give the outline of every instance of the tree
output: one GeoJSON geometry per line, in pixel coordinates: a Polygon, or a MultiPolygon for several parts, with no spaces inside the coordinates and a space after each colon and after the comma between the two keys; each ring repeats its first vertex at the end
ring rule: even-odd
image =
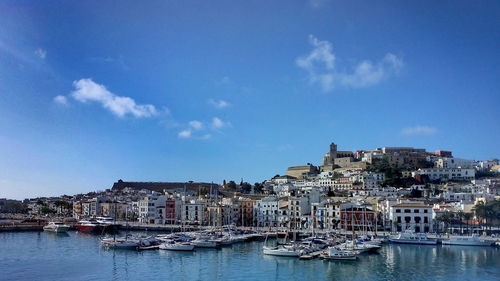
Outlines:
{"type": "Polygon", "coordinates": [[[439,223],[444,223],[444,232],[447,232],[448,227],[450,223],[453,219],[453,215],[448,211],[445,211],[441,216],[436,217],[436,221],[441,222],[439,223]]]}
{"type": "Polygon", "coordinates": [[[463,215],[465,222],[466,220],[466,225],[467,233],[469,233],[469,221],[473,218],[473,214],[471,213],[464,213],[464,215],[463,215]]]}
{"type": "Polygon", "coordinates": [[[252,185],[247,182],[243,182],[240,186],[242,194],[243,193],[250,193],[252,189],[252,185]]]}
{"type": "Polygon", "coordinates": [[[263,188],[264,188],[263,184],[256,182],[254,185],[254,193],[261,193],[263,192],[263,188]]]}
{"type": "Polygon", "coordinates": [[[198,192],[200,196],[206,196],[204,195],[208,194],[208,188],[205,186],[201,186],[203,187],[199,187],[198,192]]]}
{"type": "Polygon", "coordinates": [[[43,206],[40,210],[42,214],[52,214],[56,213],[56,211],[46,206],[43,206]]]}
{"type": "Polygon", "coordinates": [[[482,229],[482,225],[484,221],[486,218],[486,207],[483,201],[481,201],[473,207],[473,209],[474,213],[479,222],[479,225],[482,229]]]}
{"type": "Polygon", "coordinates": [[[237,188],[237,186],[235,182],[231,180],[231,182],[230,180],[227,184],[227,188],[231,190],[236,190],[237,188]]]}

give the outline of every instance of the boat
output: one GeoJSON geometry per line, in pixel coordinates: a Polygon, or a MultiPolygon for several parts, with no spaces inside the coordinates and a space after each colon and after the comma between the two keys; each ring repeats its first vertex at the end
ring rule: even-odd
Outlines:
{"type": "Polygon", "coordinates": [[[77,223],[76,227],[78,231],[86,233],[100,232],[103,228],[101,224],[95,220],[82,220],[77,223]]]}
{"type": "Polygon", "coordinates": [[[389,237],[389,242],[393,243],[406,244],[411,244],[430,245],[436,245],[437,243],[437,239],[430,238],[429,239],[425,233],[414,233],[410,231],[406,231],[404,232],[399,234],[390,238],[389,237]]]}
{"type": "Polygon", "coordinates": [[[180,251],[193,251],[195,246],[195,245],[192,244],[188,242],[178,242],[171,240],[173,241],[165,242],[159,245],[159,249],[163,250],[180,251]]]}
{"type": "Polygon", "coordinates": [[[321,257],[324,259],[331,260],[338,260],[355,261],[357,258],[355,251],[343,250],[336,247],[329,247],[321,257]]]}
{"type": "Polygon", "coordinates": [[[474,235],[472,236],[451,236],[447,239],[443,239],[442,242],[443,245],[453,245],[472,246],[491,246],[493,242],[485,240],[481,240],[478,235],[474,235]]]}
{"type": "Polygon", "coordinates": [[[340,244],[338,247],[342,250],[350,250],[357,251],[360,253],[370,252],[373,253],[378,252],[379,249],[380,251],[381,246],[376,244],[366,243],[362,243],[350,240],[349,240],[344,243],[340,244]]]}
{"type": "Polygon", "coordinates": [[[121,224],[116,223],[116,221],[113,217],[107,216],[99,216],[101,217],[96,217],[96,221],[102,226],[104,227],[106,231],[110,232],[113,231],[117,231],[121,226],[121,224]]]}
{"type": "Polygon", "coordinates": [[[53,222],[50,222],[46,225],[43,228],[44,231],[60,233],[64,233],[68,231],[70,227],[70,226],[63,224],[65,223],[52,221],[53,222]]]}
{"type": "Polygon", "coordinates": [[[218,248],[220,247],[217,241],[208,239],[199,238],[192,241],[190,242],[197,248],[218,248]]]}
{"type": "Polygon", "coordinates": [[[291,257],[298,257],[302,255],[303,254],[301,250],[293,246],[280,245],[278,246],[271,247],[265,246],[263,248],[263,253],[266,255],[278,256],[291,257]]]}
{"type": "Polygon", "coordinates": [[[103,247],[109,248],[120,249],[134,249],[138,248],[141,244],[140,240],[134,239],[129,239],[126,237],[124,238],[105,238],[101,239],[101,243],[103,247]]]}

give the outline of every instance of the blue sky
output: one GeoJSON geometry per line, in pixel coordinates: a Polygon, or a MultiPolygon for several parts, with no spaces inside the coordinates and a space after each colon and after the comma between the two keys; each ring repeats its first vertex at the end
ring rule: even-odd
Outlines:
{"type": "Polygon", "coordinates": [[[21,198],[43,195],[71,194],[107,188],[118,179],[134,181],[214,181],[231,180],[260,181],[284,172],[288,166],[311,162],[317,165],[333,140],[344,150],[370,149],[386,146],[415,146],[431,150],[452,150],[455,156],[479,160],[500,157],[500,55],[500,6],[498,1],[482,1],[480,5],[470,1],[323,1],[184,1],[1,1],[0,6],[0,197],[21,198]]]}

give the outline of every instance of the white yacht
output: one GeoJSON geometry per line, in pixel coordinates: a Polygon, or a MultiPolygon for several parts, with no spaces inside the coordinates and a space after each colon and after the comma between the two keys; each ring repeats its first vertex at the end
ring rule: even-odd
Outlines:
{"type": "Polygon", "coordinates": [[[272,247],[264,246],[263,249],[263,253],[266,255],[278,256],[293,257],[297,257],[301,256],[302,252],[301,250],[293,246],[281,245],[279,246],[272,247]]]}
{"type": "Polygon", "coordinates": [[[344,250],[334,247],[329,247],[325,253],[321,257],[325,259],[334,260],[342,260],[353,261],[357,259],[356,253],[354,251],[344,250]]]}
{"type": "Polygon", "coordinates": [[[453,245],[472,246],[489,246],[493,243],[492,242],[485,240],[480,240],[479,236],[475,235],[471,236],[451,236],[447,239],[443,239],[442,242],[443,245],[453,245]]]}
{"type": "Polygon", "coordinates": [[[191,243],[196,247],[199,248],[218,248],[219,246],[219,244],[214,240],[199,238],[196,239],[190,242],[191,243]]]}
{"type": "Polygon", "coordinates": [[[428,238],[426,234],[424,233],[414,233],[410,231],[406,231],[390,238],[389,240],[391,243],[408,244],[432,245],[436,245],[437,243],[437,239],[428,238]]]}
{"type": "Polygon", "coordinates": [[[102,246],[109,248],[122,249],[135,249],[141,245],[140,240],[134,239],[129,239],[127,237],[123,238],[105,238],[101,239],[101,242],[102,246]]]}
{"type": "Polygon", "coordinates": [[[165,242],[159,245],[159,249],[163,250],[180,251],[193,251],[195,246],[195,245],[192,244],[188,242],[182,242],[168,241],[170,242],[165,242]]]}
{"type": "Polygon", "coordinates": [[[45,226],[43,228],[44,231],[52,232],[61,233],[67,232],[69,230],[70,226],[63,224],[65,223],[60,222],[56,222],[52,221],[54,222],[50,222],[45,226]]]}
{"type": "Polygon", "coordinates": [[[351,250],[356,251],[360,253],[368,252],[372,252],[373,253],[378,251],[381,247],[380,245],[372,243],[358,243],[355,241],[349,240],[339,245],[339,248],[343,250],[351,250]]]}

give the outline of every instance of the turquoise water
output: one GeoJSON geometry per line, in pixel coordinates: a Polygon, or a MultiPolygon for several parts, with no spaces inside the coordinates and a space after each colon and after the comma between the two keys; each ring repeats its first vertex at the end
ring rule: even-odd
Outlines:
{"type": "Polygon", "coordinates": [[[123,250],[104,250],[99,245],[98,237],[71,232],[67,235],[59,235],[52,233],[0,233],[0,280],[173,280],[284,280],[288,281],[297,280],[500,280],[500,249],[490,247],[435,246],[401,245],[385,245],[377,255],[362,255],[357,262],[347,262],[312,260],[266,256],[262,254],[262,242],[241,243],[219,250],[206,249],[193,252],[148,251],[142,252],[123,250]]]}

